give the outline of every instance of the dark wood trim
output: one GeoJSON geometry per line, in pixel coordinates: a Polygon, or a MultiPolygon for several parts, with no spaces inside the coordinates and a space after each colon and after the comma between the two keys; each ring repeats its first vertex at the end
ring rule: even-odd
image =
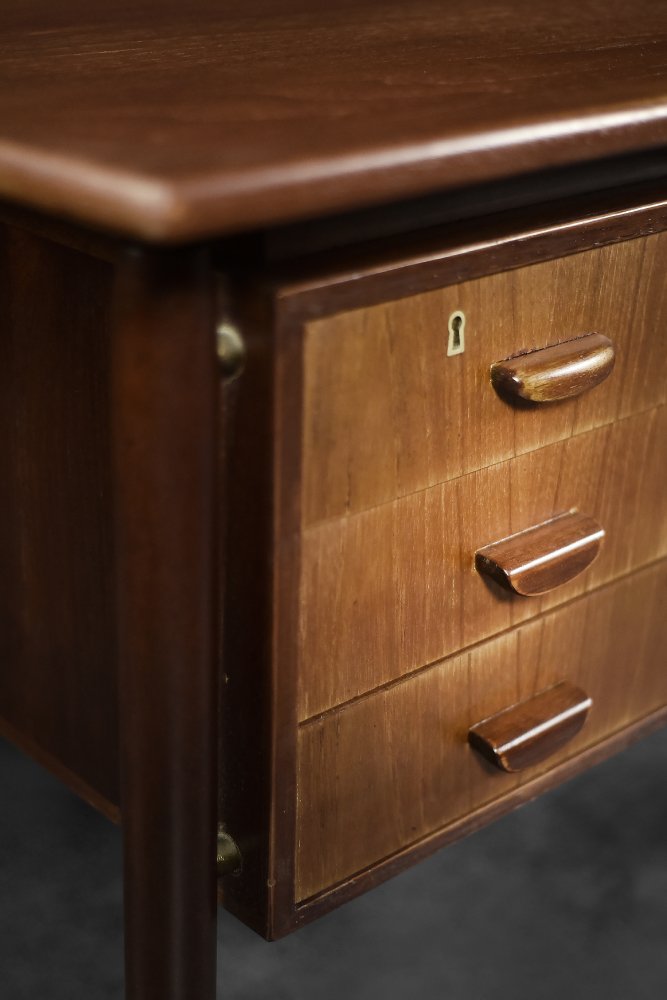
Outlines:
{"type": "Polygon", "coordinates": [[[272,763],[272,702],[274,550],[273,451],[275,417],[273,303],[267,295],[249,283],[235,286],[228,304],[230,319],[240,324],[247,353],[242,374],[222,391],[221,410],[227,414],[233,399],[235,433],[229,436],[224,450],[225,469],[220,471],[229,488],[225,503],[225,588],[222,613],[224,624],[221,651],[219,817],[238,845],[243,859],[241,874],[222,877],[219,896],[227,909],[265,937],[270,936],[271,908],[270,842],[272,786],[278,779],[272,763]]]}
{"type": "Polygon", "coordinates": [[[638,185],[594,196],[589,195],[431,228],[408,236],[369,242],[346,252],[328,252],[292,261],[267,272],[266,279],[284,311],[300,322],[408,296],[492,274],[658,232],[667,228],[667,185],[664,181],[649,185],[638,185]]]}
{"type": "Polygon", "coordinates": [[[294,653],[298,643],[301,558],[301,491],[294,486],[301,483],[302,450],[294,444],[300,440],[303,411],[303,329],[299,324],[278,322],[276,380],[279,421],[276,426],[275,469],[276,493],[276,521],[279,544],[274,585],[274,598],[277,611],[274,639],[273,715],[277,738],[274,743],[276,770],[273,798],[274,883],[271,938],[281,937],[289,928],[287,916],[295,907],[296,783],[296,738],[298,730],[297,663],[294,653]]]}
{"type": "Polygon", "coordinates": [[[302,260],[325,252],[348,251],[357,246],[380,240],[412,239],[417,232],[509,211],[516,212],[528,206],[540,206],[577,197],[584,199],[607,197],[619,189],[659,182],[667,173],[667,149],[661,148],[650,152],[599,160],[552,170],[531,172],[493,183],[466,186],[453,191],[442,191],[403,201],[393,202],[377,207],[338,214],[269,229],[261,236],[261,251],[265,260],[276,264],[296,258],[302,260]]]}
{"type": "Polygon", "coordinates": [[[126,994],[130,1000],[215,1000],[216,955],[217,697],[215,567],[217,382],[210,274],[205,253],[160,254],[137,250],[119,268],[113,348],[112,385],[121,729],[121,808],[125,850],[126,994]]]}
{"type": "Polygon", "coordinates": [[[118,805],[111,802],[97,791],[54,756],[23,732],[18,730],[0,716],[0,735],[47,770],[67,787],[76,795],[82,799],[112,822],[116,824],[120,822],[120,811],[118,805]]]}
{"type": "Polygon", "coordinates": [[[243,374],[223,390],[221,406],[226,413],[233,395],[235,432],[224,449],[222,476],[229,485],[226,507],[225,571],[227,579],[222,614],[225,623],[221,659],[223,678],[220,702],[221,773],[219,807],[220,819],[238,844],[244,861],[241,874],[222,877],[219,898],[225,907],[269,940],[288,932],[294,904],[294,842],[296,822],[296,737],[297,731],[295,646],[298,608],[300,494],[293,486],[300,481],[301,452],[293,443],[301,423],[302,327],[289,324],[283,329],[275,312],[275,301],[262,285],[250,280],[236,283],[228,305],[230,316],[242,329],[247,353],[243,374]],[[247,724],[248,705],[253,705],[252,725],[247,724]]]}

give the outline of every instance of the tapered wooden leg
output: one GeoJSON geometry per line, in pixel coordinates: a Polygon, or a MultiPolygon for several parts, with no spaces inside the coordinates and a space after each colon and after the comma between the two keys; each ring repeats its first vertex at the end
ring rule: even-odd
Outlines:
{"type": "Polygon", "coordinates": [[[216,382],[213,323],[205,257],[198,251],[141,252],[128,256],[118,278],[113,353],[113,414],[121,728],[121,803],[125,853],[126,993],[128,1000],[212,1000],[215,996],[216,881],[215,877],[216,789],[215,481],[216,382]]]}

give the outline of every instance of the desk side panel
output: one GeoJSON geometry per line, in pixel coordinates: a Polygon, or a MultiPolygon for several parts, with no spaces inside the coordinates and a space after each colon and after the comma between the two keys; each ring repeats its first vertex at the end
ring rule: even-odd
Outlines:
{"type": "Polygon", "coordinates": [[[113,581],[108,382],[109,360],[109,318],[114,270],[112,264],[18,228],[1,225],[0,240],[0,731],[48,766],[92,803],[113,816],[118,799],[117,703],[113,617],[113,581]]]}

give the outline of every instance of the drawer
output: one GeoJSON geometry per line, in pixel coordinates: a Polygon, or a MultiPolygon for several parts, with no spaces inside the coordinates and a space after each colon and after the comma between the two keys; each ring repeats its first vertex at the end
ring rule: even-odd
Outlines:
{"type": "Polygon", "coordinates": [[[305,525],[368,509],[647,409],[664,402],[667,383],[667,357],[661,337],[667,325],[667,236],[661,234],[608,246],[309,322],[305,330],[302,518],[305,525]],[[496,394],[489,379],[490,365],[520,352],[538,350],[594,331],[609,336],[616,350],[616,366],[610,378],[575,399],[528,408],[509,405],[496,394]],[[459,311],[465,316],[463,353],[447,356],[449,319],[459,311]]]}
{"type": "Polygon", "coordinates": [[[478,646],[301,727],[298,740],[296,898],[310,897],[474,812],[667,703],[667,564],[663,561],[478,646]],[[503,773],[483,759],[468,743],[469,727],[562,681],[572,682],[593,699],[589,715],[578,735],[542,763],[517,774],[503,773]]]}
{"type": "Polygon", "coordinates": [[[302,538],[299,647],[299,714],[302,721],[425,665],[537,615],[667,554],[667,507],[664,500],[667,451],[667,408],[662,406],[369,510],[306,529],[302,538]],[[487,584],[475,568],[474,555],[479,548],[573,508],[593,516],[607,532],[598,560],[574,580],[541,597],[521,597],[487,584]]]}

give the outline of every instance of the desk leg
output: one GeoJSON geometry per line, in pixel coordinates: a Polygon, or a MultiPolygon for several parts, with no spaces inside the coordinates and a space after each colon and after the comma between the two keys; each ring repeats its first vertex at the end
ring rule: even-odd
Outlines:
{"type": "Polygon", "coordinates": [[[142,251],[128,256],[120,270],[116,292],[112,382],[121,729],[121,805],[125,852],[126,992],[127,1000],[214,1000],[216,928],[216,707],[215,522],[216,373],[212,305],[205,254],[193,251],[142,251]]]}

